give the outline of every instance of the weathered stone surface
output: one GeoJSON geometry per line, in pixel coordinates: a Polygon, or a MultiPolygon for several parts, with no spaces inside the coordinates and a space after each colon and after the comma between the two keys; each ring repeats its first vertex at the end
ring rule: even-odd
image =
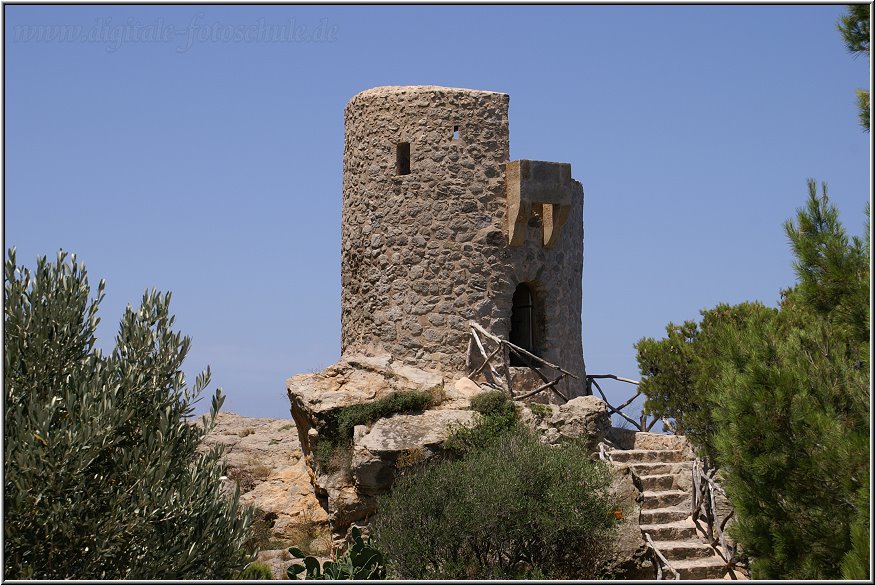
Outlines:
{"type": "Polygon", "coordinates": [[[616,448],[627,450],[635,449],[644,450],[665,450],[674,449],[683,451],[685,457],[693,458],[694,454],[685,437],[681,435],[667,434],[648,432],[639,432],[633,429],[625,429],[612,427],[606,437],[609,443],[616,448]]]}
{"type": "Polygon", "coordinates": [[[651,579],[655,570],[647,557],[647,547],[640,527],[639,518],[641,507],[641,493],[635,484],[631,469],[611,465],[611,493],[616,499],[618,506],[617,514],[621,516],[618,520],[617,546],[614,558],[607,568],[607,572],[614,578],[627,579],[651,579]]]}
{"type": "Polygon", "coordinates": [[[482,390],[472,381],[463,378],[445,386],[441,374],[418,369],[382,354],[374,356],[348,355],[322,372],[294,376],[287,381],[292,417],[296,424],[304,462],[316,495],[327,513],[328,521],[334,533],[344,533],[351,523],[367,519],[375,510],[375,495],[383,492],[391,485],[397,464],[409,463],[420,457],[427,458],[436,453],[447,436],[450,425],[468,423],[474,415],[471,411],[458,409],[469,407],[469,398],[482,390]],[[398,391],[422,391],[443,402],[434,408],[418,414],[398,415],[378,421],[370,427],[359,425],[354,428],[352,452],[336,452],[337,459],[349,458],[326,470],[315,458],[321,436],[332,432],[331,419],[338,410],[351,405],[371,402],[398,391]]]}
{"type": "Polygon", "coordinates": [[[506,176],[508,219],[508,238],[510,246],[518,246],[523,243],[533,211],[538,209],[542,211],[540,219],[543,227],[543,242],[546,247],[551,247],[558,239],[560,229],[567,219],[575,191],[575,185],[571,175],[571,165],[566,163],[556,163],[541,161],[519,160],[506,163],[506,176]]]}
{"type": "Polygon", "coordinates": [[[347,355],[321,372],[297,375],[287,380],[288,394],[293,401],[297,400],[314,421],[324,417],[325,413],[350,405],[375,401],[393,392],[404,391],[438,392],[443,388],[444,381],[441,375],[405,365],[386,354],[374,355],[347,355]]]}
{"type": "MultiPolygon", "coordinates": [[[[693,464],[693,455],[684,438],[650,433],[636,433],[613,428],[607,441],[609,445],[608,455],[618,471],[631,474],[633,482],[642,493],[638,501],[640,505],[639,528],[652,538],[655,546],[679,574],[681,579],[747,578],[737,571],[731,576],[725,575],[725,563],[716,549],[708,545],[706,535],[698,530],[691,517],[691,471],[693,464]]],[[[654,573],[636,575],[634,571],[623,578],[654,579],[654,573]]],[[[725,510],[726,502],[717,504],[717,517],[725,510]]]]}
{"type": "Polygon", "coordinates": [[[287,380],[287,390],[291,405],[291,414],[296,425],[304,457],[320,496],[326,494],[314,477],[319,471],[313,454],[318,446],[320,432],[325,432],[332,413],[346,406],[376,401],[394,392],[407,391],[423,391],[440,398],[443,394],[444,380],[440,374],[417,369],[394,360],[388,355],[383,354],[375,356],[349,355],[320,372],[297,375],[287,380]]]}
{"type": "Polygon", "coordinates": [[[400,465],[417,463],[431,457],[440,450],[440,446],[446,439],[453,427],[471,423],[476,415],[472,411],[454,410],[434,410],[415,415],[397,415],[381,420],[374,424],[370,431],[355,442],[352,466],[352,472],[358,491],[371,495],[375,495],[386,491],[391,487],[400,458],[404,459],[400,465]]]}
{"type": "MultiPolygon", "coordinates": [[[[530,209],[520,225],[508,216],[506,167],[521,168],[509,161],[508,94],[496,92],[429,86],[372,88],[353,97],[346,106],[341,257],[341,349],[343,354],[386,352],[415,367],[439,370],[454,378],[466,373],[469,332],[464,323],[473,319],[498,336],[509,339],[513,293],[524,282],[535,292],[538,354],[583,378],[585,374],[581,338],[581,306],[583,246],[583,187],[572,179],[569,164],[526,162],[532,176],[524,181],[530,209]],[[538,180],[538,172],[556,168],[562,181],[538,180]],[[509,226],[522,241],[520,246],[508,246],[509,226]]],[[[567,389],[575,395],[584,392],[582,383],[567,389]]]]}
{"type": "Polygon", "coordinates": [[[327,515],[316,498],[302,453],[298,435],[293,422],[287,419],[251,418],[227,412],[218,414],[216,427],[204,438],[201,448],[206,450],[217,444],[224,445],[227,468],[226,491],[233,492],[234,483],[240,483],[242,504],[255,506],[266,512],[276,513],[276,519],[272,531],[275,538],[294,540],[306,532],[318,531],[319,527],[327,528],[327,515]]]}
{"type": "Polygon", "coordinates": [[[463,377],[458,380],[456,380],[452,386],[452,392],[453,390],[452,398],[461,398],[470,399],[485,390],[482,387],[468,378],[467,377],[463,377]]]}
{"type": "Polygon", "coordinates": [[[439,445],[446,440],[451,426],[471,423],[475,415],[472,411],[452,410],[435,410],[413,415],[399,414],[376,422],[367,434],[356,443],[356,447],[366,449],[375,454],[396,453],[416,447],[430,447],[439,445]]]}
{"type": "Polygon", "coordinates": [[[597,444],[604,439],[610,428],[610,420],[606,402],[594,396],[579,396],[562,405],[540,404],[521,407],[521,419],[539,432],[542,442],[549,444],[557,444],[565,439],[585,438],[590,446],[595,451],[597,444]]]}

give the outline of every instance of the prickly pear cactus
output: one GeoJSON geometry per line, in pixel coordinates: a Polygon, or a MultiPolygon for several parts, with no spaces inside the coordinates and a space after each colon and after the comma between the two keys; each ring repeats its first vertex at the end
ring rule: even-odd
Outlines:
{"type": "Polygon", "coordinates": [[[305,573],[305,579],[312,580],[374,580],[387,578],[383,556],[377,549],[372,546],[370,536],[364,541],[358,528],[352,527],[352,544],[344,554],[335,561],[327,561],[320,567],[319,561],[314,557],[305,555],[301,550],[296,547],[289,548],[289,553],[297,559],[302,559],[292,564],[287,570],[287,574],[290,579],[297,579],[301,573],[305,573]]]}

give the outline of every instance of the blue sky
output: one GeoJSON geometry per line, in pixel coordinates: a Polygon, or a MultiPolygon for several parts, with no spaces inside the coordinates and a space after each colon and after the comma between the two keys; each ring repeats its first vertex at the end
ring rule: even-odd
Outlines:
{"type": "MultiPolygon", "coordinates": [[[[187,365],[190,380],[206,364],[228,396],[224,409],[250,416],[288,417],[284,380],[295,373],[320,369],[340,357],[340,237],[343,107],[355,93],[374,86],[429,84],[501,91],[510,94],[511,157],[568,162],[584,187],[583,340],[588,372],[639,377],[633,344],[643,336],[663,336],[665,324],[696,318],[701,308],[753,299],[775,306],[781,289],[794,283],[791,254],[781,225],[805,201],[807,177],[825,181],[850,233],[861,234],[870,187],[870,138],[857,125],[854,89],[869,85],[869,61],[848,54],[834,25],[845,6],[204,6],[5,6],[5,247],[17,246],[20,264],[64,248],[85,259],[93,282],[108,280],[99,333],[102,347],[109,348],[125,305],[138,303],[146,287],[172,291],[178,328],[193,338],[187,365]],[[320,41],[234,41],[233,31],[288,25],[291,18],[301,33],[322,35],[320,41]],[[143,38],[174,27],[168,37],[143,38]]],[[[614,402],[629,395],[630,387],[614,384],[608,392],[614,402]]]]}

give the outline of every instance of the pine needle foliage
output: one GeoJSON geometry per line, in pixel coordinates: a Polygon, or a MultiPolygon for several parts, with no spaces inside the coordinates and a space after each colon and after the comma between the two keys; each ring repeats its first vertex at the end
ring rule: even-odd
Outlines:
{"type": "Polygon", "coordinates": [[[733,534],[751,560],[753,577],[771,579],[868,579],[869,537],[870,334],[869,239],[848,238],[824,185],[819,196],[814,181],[809,179],[807,203],[785,227],[795,259],[797,285],[783,292],[778,310],[754,302],[703,310],[701,322],[688,322],[680,327],[669,324],[665,340],[643,339],[636,345],[648,411],[675,418],[696,449],[722,468],[725,486],[738,516],[733,534]]]}
{"type": "MultiPolygon", "coordinates": [[[[864,53],[868,59],[870,52],[870,30],[871,4],[849,4],[847,13],[838,20],[837,27],[848,51],[856,57],[864,53]]],[[[870,94],[868,89],[857,89],[859,123],[866,132],[870,132],[870,94]]]]}
{"type": "Polygon", "coordinates": [[[181,367],[191,341],[172,329],[175,320],[169,311],[170,293],[146,292],[138,309],[128,307],[120,323],[114,351],[108,356],[95,347],[98,308],[106,287],[102,280],[93,298],[83,263],[61,251],[54,263],[39,257],[35,271],[17,266],[14,247],[6,257],[4,291],[4,570],[6,579],[133,579],[232,578],[252,559],[242,546],[248,536],[252,512],[238,513],[238,494],[226,499],[221,493],[221,450],[200,452],[196,449],[213,422],[224,398],[219,390],[212,399],[212,409],[199,425],[189,423],[197,397],[210,382],[209,368],[199,376],[192,387],[187,386],[181,367]]]}
{"type": "MultiPolygon", "coordinates": [[[[794,267],[798,280],[796,290],[802,304],[829,321],[837,328],[846,328],[862,350],[870,337],[869,312],[869,264],[868,219],[869,211],[867,206],[866,241],[856,237],[849,239],[838,217],[838,209],[829,202],[827,186],[822,183],[822,194],[818,197],[816,182],[809,178],[807,205],[797,211],[795,221],[788,220],[784,226],[795,257],[794,267]]],[[[868,360],[868,347],[864,357],[868,360]]]]}

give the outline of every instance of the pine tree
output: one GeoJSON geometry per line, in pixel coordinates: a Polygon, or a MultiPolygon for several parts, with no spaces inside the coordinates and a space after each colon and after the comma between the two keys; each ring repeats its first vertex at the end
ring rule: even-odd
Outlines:
{"type": "MultiPolygon", "coordinates": [[[[829,320],[837,327],[846,327],[862,349],[869,339],[869,259],[868,224],[866,230],[867,242],[855,237],[850,241],[838,218],[838,209],[829,203],[826,183],[822,185],[822,195],[818,198],[815,180],[809,178],[807,207],[797,210],[795,223],[789,220],[784,225],[796,259],[794,266],[798,279],[797,289],[801,302],[819,315],[829,320]]],[[[868,349],[864,357],[868,361],[868,349]]],[[[866,212],[868,222],[868,206],[866,212]]]]}
{"type": "Polygon", "coordinates": [[[648,410],[676,417],[693,444],[723,470],[725,486],[738,516],[734,535],[752,561],[752,572],[756,578],[788,579],[868,578],[869,547],[869,411],[870,407],[869,352],[869,242],[848,237],[824,188],[818,197],[814,181],[809,181],[808,202],[785,227],[795,258],[798,284],[784,292],[778,311],[752,302],[703,311],[701,323],[689,322],[679,329],[670,324],[666,340],[643,339],[637,346],[648,410]]]}
{"type": "MultiPolygon", "coordinates": [[[[865,54],[868,59],[870,52],[870,19],[871,7],[868,3],[849,5],[847,14],[839,19],[837,27],[841,34],[848,50],[855,56],[865,54]]],[[[870,129],[870,97],[869,90],[859,89],[857,91],[859,116],[860,124],[867,133],[870,129]]]]}
{"type": "Polygon", "coordinates": [[[802,307],[790,307],[787,302],[773,321],[753,324],[736,334],[734,351],[741,351],[749,357],[743,367],[725,363],[714,394],[715,434],[713,440],[719,464],[724,471],[726,489],[738,515],[735,536],[752,559],[754,577],[772,579],[824,579],[840,577],[843,558],[852,549],[851,524],[869,511],[855,501],[868,473],[868,373],[859,366],[853,341],[836,333],[830,322],[802,307]]]}

